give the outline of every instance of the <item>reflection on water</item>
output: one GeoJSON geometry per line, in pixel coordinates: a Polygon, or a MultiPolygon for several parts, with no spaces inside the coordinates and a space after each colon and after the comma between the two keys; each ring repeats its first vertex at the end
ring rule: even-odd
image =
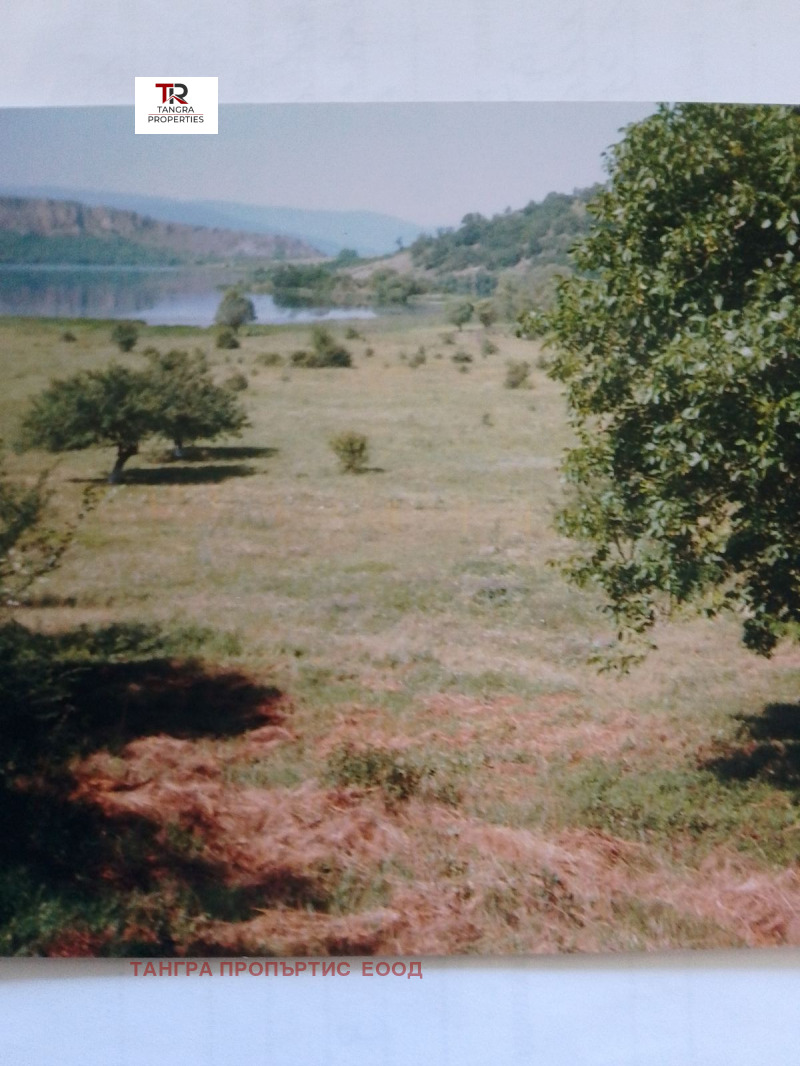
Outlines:
{"type": "MultiPolygon", "coordinates": [[[[220,288],[233,283],[237,278],[231,273],[174,269],[85,267],[0,267],[0,315],[83,318],[138,318],[151,325],[188,325],[206,327],[212,324],[221,296],[220,288]]],[[[268,324],[315,321],[342,318],[374,318],[374,312],[366,308],[298,308],[278,307],[270,295],[252,295],[258,322],[268,324]]]]}

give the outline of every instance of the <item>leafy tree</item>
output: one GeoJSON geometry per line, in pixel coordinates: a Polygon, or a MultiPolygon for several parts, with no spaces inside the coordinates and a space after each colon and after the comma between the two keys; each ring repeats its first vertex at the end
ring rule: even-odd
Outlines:
{"type": "Polygon", "coordinates": [[[476,308],[477,316],[482,326],[488,330],[497,320],[498,315],[493,303],[491,300],[484,300],[479,303],[476,308]]]}
{"type": "Polygon", "coordinates": [[[800,259],[800,115],[792,108],[763,106],[662,105],[654,115],[631,127],[606,157],[611,181],[592,203],[593,226],[574,254],[579,274],[561,281],[555,308],[545,319],[556,347],[550,373],[566,385],[569,410],[579,443],[566,454],[565,473],[574,494],[560,517],[563,531],[583,544],[566,568],[575,581],[599,583],[623,637],[641,637],[671,606],[694,602],[713,614],[726,605],[742,612],[745,645],[768,655],[781,635],[800,621],[800,259]]]}
{"type": "Polygon", "coordinates": [[[359,261],[359,256],[357,250],[350,248],[342,248],[339,252],[334,261],[335,267],[351,266],[359,261]]]}
{"type": "Polygon", "coordinates": [[[173,350],[163,354],[155,352],[149,356],[148,389],[152,397],[151,404],[158,433],[173,442],[175,456],[181,458],[185,444],[201,439],[213,439],[223,434],[239,434],[248,423],[246,415],[230,389],[214,384],[206,357],[199,351],[192,353],[180,350],[173,350]]]}
{"type": "Polygon", "coordinates": [[[229,328],[236,331],[243,325],[255,321],[256,317],[255,308],[252,300],[243,295],[238,288],[232,287],[225,292],[216,313],[215,323],[229,328]]]}
{"type": "Polygon", "coordinates": [[[419,295],[425,291],[425,287],[420,280],[409,274],[401,274],[391,269],[383,268],[375,272],[370,279],[374,300],[379,305],[406,305],[411,297],[419,295]]]}
{"type": "Polygon", "coordinates": [[[28,486],[11,480],[8,476],[0,454],[0,622],[3,622],[6,609],[18,603],[18,598],[34,579],[54,567],[66,545],[43,525],[43,515],[47,501],[45,486],[46,475],[41,475],[33,485],[28,486]]]}
{"type": "Polygon", "coordinates": [[[329,304],[333,299],[337,279],[334,268],[339,265],[339,258],[331,265],[318,263],[304,264],[285,264],[270,270],[269,277],[275,302],[282,306],[308,306],[329,304]]]}
{"type": "Polygon", "coordinates": [[[116,325],[112,331],[111,336],[112,341],[119,347],[120,351],[124,353],[129,352],[134,348],[138,340],[139,333],[135,324],[130,322],[121,322],[116,325]]]}
{"type": "Polygon", "coordinates": [[[454,325],[460,330],[471,320],[474,312],[474,305],[467,301],[452,307],[448,314],[448,321],[454,325]]]}
{"type": "Polygon", "coordinates": [[[47,507],[46,472],[31,485],[10,479],[0,457],[0,806],[7,786],[20,774],[22,753],[28,752],[31,768],[38,762],[44,747],[35,742],[40,735],[50,737],[64,718],[64,700],[69,671],[51,653],[52,639],[28,630],[13,617],[33,582],[56,568],[72,540],[79,522],[93,508],[94,496],[90,488],[84,492],[81,508],[75,520],[57,531],[47,524],[47,507]]]}
{"type": "Polygon", "coordinates": [[[100,370],[83,371],[65,379],[55,380],[32,403],[23,421],[23,443],[55,452],[83,449],[93,445],[110,445],[116,449],[116,460],[109,477],[111,483],[119,482],[124,464],[138,452],[142,441],[157,430],[158,424],[153,407],[153,394],[147,374],[114,364],[100,370]]]}

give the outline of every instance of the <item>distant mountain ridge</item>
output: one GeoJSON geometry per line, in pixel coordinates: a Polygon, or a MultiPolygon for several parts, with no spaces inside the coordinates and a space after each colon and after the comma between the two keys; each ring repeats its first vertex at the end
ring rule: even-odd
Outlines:
{"type": "Polygon", "coordinates": [[[214,200],[184,201],[146,195],[58,187],[8,186],[0,188],[0,197],[9,195],[72,201],[130,211],[163,221],[189,225],[240,230],[260,234],[278,234],[300,240],[328,255],[336,255],[344,248],[354,248],[361,256],[380,256],[396,251],[398,238],[404,245],[410,244],[424,232],[424,227],[391,216],[369,211],[330,211],[256,205],[214,200]]]}
{"type": "Polygon", "coordinates": [[[255,234],[227,229],[202,227],[158,220],[132,211],[105,206],[90,206],[78,201],[0,195],[0,261],[11,262],[135,263],[152,262],[186,262],[229,258],[296,259],[319,258],[319,250],[297,239],[273,234],[255,234]]]}

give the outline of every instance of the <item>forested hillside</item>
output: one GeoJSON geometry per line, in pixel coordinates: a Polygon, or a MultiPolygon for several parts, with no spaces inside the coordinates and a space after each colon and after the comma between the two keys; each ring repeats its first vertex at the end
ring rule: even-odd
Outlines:
{"type": "Polygon", "coordinates": [[[540,265],[568,265],[568,250],[576,238],[588,230],[587,203],[596,189],[577,190],[573,195],[552,192],[541,202],[532,201],[520,210],[509,210],[490,219],[476,213],[466,215],[458,229],[439,232],[437,236],[421,236],[410,246],[414,265],[439,272],[455,272],[477,267],[492,271],[508,269],[527,259],[540,265]]]}

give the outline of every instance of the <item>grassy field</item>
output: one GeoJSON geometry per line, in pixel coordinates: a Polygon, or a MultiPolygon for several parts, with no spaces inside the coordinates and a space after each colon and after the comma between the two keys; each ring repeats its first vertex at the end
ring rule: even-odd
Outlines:
{"type": "MultiPolygon", "coordinates": [[[[768,663],[742,650],[736,624],[686,619],[658,632],[659,651],[627,678],[600,675],[586,661],[611,635],[593,597],[567,586],[549,562],[567,550],[551,529],[561,493],[557,460],[568,438],[562,399],[539,365],[537,346],[493,329],[494,353],[482,355],[483,330],[454,331],[431,317],[403,315],[358,324],[360,338],[343,340],[353,354],[353,369],[291,369],[287,357],[309,340],[303,327],[251,329],[237,352],[219,352],[209,330],[146,328],[138,346],[203,348],[221,380],[238,370],[250,381],[242,397],[253,425],[241,439],[197,447],[185,460],[170,462],[157,441],[131,462],[125,485],[98,488],[98,499],[57,571],[38,584],[16,617],[59,647],[92,648],[73,701],[85,729],[50,767],[16,781],[5,797],[16,832],[0,883],[0,951],[53,954],[418,954],[607,951],[800,943],[797,790],[800,779],[800,653],[786,646],[768,663]],[[340,473],[328,440],[345,429],[368,435],[369,468],[358,476],[340,473]],[[504,388],[508,359],[531,361],[530,388],[504,388]]],[[[56,376],[118,360],[141,366],[136,352],[121,358],[109,341],[110,323],[0,319],[0,434],[11,444],[27,400],[56,376]]],[[[112,452],[92,449],[60,456],[50,476],[55,514],[73,516],[86,484],[110,468],[112,452]]],[[[9,474],[33,479],[54,457],[32,452],[8,456],[9,474]]]]}

